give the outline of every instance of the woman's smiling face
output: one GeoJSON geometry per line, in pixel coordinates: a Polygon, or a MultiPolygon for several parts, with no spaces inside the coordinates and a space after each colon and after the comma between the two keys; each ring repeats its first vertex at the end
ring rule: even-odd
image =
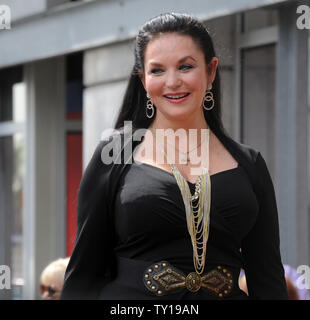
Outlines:
{"type": "Polygon", "coordinates": [[[145,53],[144,64],[144,72],[141,77],[144,87],[157,109],[156,118],[164,118],[169,121],[184,121],[198,117],[203,117],[203,113],[202,102],[206,91],[208,87],[214,81],[218,60],[214,57],[207,67],[203,53],[190,36],[173,33],[165,33],[156,37],[148,43],[145,53]]]}

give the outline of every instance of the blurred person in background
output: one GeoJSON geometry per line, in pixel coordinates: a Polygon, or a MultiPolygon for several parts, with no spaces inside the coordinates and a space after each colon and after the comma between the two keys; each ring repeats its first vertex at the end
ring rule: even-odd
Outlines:
{"type": "MultiPolygon", "coordinates": [[[[295,269],[288,265],[284,265],[286,283],[287,287],[288,299],[291,300],[310,300],[310,295],[308,290],[306,289],[299,289],[297,285],[297,279],[299,278],[300,274],[297,273],[296,269],[295,269]]],[[[246,280],[246,275],[245,277],[243,270],[240,274],[239,282],[239,286],[241,290],[248,294],[248,292],[246,280]]]]}
{"type": "Polygon", "coordinates": [[[41,296],[43,300],[58,300],[63,286],[65,272],[69,261],[69,257],[67,258],[60,258],[52,262],[46,266],[41,275],[40,282],[40,290],[41,296]]]}

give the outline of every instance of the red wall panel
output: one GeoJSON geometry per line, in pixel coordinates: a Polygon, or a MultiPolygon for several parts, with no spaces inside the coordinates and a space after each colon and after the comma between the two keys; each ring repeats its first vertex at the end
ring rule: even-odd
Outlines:
{"type": "Polygon", "coordinates": [[[76,235],[77,219],[77,206],[78,190],[80,182],[82,175],[82,134],[78,133],[67,134],[67,142],[66,140],[67,147],[66,166],[67,184],[66,188],[67,194],[67,206],[66,210],[67,214],[67,256],[71,256],[74,246],[75,239],[76,235]]]}

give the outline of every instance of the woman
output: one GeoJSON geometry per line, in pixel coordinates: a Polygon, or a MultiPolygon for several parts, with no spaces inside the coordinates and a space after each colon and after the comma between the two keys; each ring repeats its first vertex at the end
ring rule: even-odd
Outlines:
{"type": "Polygon", "coordinates": [[[116,125],[117,130],[109,141],[101,142],[87,167],[80,185],[78,207],[78,228],[75,248],[68,267],[62,295],[63,299],[220,299],[247,299],[246,295],[237,287],[240,268],[245,268],[248,283],[249,297],[256,299],[287,299],[284,274],[279,249],[279,231],[274,189],[265,162],[259,152],[233,141],[224,131],[220,117],[220,94],[218,64],[211,39],[205,27],[194,18],[181,14],[163,14],[148,21],[140,30],[136,40],[135,63],[116,125]],[[123,122],[132,120],[133,136],[129,135],[123,122]],[[136,141],[135,134],[140,129],[147,129],[143,139],[136,141]],[[136,152],[128,158],[128,147],[136,152]],[[114,161],[106,161],[106,157],[114,155],[114,161]],[[163,129],[168,139],[162,139],[163,129]],[[174,135],[180,129],[184,135],[174,135]],[[171,154],[178,154],[171,161],[171,154]]]}

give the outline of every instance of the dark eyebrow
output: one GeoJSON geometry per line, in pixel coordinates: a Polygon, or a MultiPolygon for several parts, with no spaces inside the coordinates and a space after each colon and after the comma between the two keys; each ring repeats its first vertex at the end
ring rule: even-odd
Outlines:
{"type": "MultiPolygon", "coordinates": [[[[196,62],[196,60],[191,56],[186,56],[182,58],[177,62],[179,63],[183,63],[185,60],[190,59],[191,59],[196,62]]],[[[151,62],[150,65],[153,66],[159,67],[162,66],[160,63],[155,62],[151,62]]]]}
{"type": "Polygon", "coordinates": [[[181,63],[188,59],[191,59],[196,62],[196,60],[191,56],[186,56],[178,61],[181,63]]]}

